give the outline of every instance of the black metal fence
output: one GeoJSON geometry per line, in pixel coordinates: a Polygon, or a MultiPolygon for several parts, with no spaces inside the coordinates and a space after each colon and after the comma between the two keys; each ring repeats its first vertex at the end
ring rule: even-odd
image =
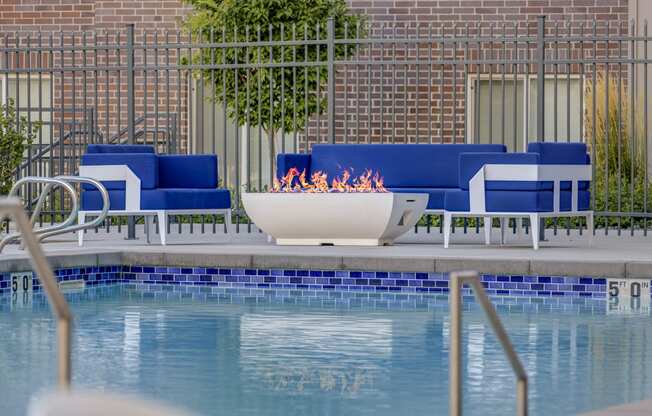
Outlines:
{"type": "MultiPolygon", "coordinates": [[[[130,26],[118,32],[0,34],[0,87],[3,105],[12,102],[29,123],[42,123],[15,176],[75,174],[87,143],[147,143],[155,146],[159,152],[218,153],[220,182],[232,190],[237,223],[248,222],[240,206],[240,192],[265,190],[271,183],[276,152],[308,152],[313,143],[443,143],[448,142],[503,143],[512,151],[521,151],[532,141],[584,141],[589,146],[594,168],[592,199],[599,227],[621,231],[647,230],[650,215],[649,184],[648,29],[629,24],[547,22],[544,17],[529,22],[444,26],[376,23],[357,27],[337,26],[331,19],[324,26],[243,28],[196,33],[160,32],[130,26]]],[[[54,221],[57,213],[66,208],[66,199],[52,197],[43,221],[54,221]]],[[[185,218],[190,222],[215,222],[214,218],[185,218]]],[[[421,224],[437,224],[438,218],[427,218],[421,224]]]]}

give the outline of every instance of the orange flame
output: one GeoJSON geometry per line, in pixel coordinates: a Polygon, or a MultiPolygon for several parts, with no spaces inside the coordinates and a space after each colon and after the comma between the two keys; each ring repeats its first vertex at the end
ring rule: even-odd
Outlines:
{"type": "Polygon", "coordinates": [[[274,179],[271,191],[277,193],[290,192],[325,193],[334,192],[370,193],[377,192],[388,192],[384,185],[383,179],[378,172],[374,172],[368,168],[361,176],[353,177],[348,169],[343,170],[342,175],[335,178],[329,183],[327,174],[321,171],[313,172],[310,176],[310,180],[307,180],[307,175],[305,171],[299,172],[298,168],[292,167],[284,176],[279,179],[274,179]]]}

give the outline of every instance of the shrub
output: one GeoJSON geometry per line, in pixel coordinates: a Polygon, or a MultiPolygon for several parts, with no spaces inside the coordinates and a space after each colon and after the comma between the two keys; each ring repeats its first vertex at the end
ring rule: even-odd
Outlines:
{"type": "MultiPolygon", "coordinates": [[[[629,92],[625,87],[624,83],[619,87],[616,77],[607,78],[603,72],[597,78],[595,82],[589,80],[585,93],[585,138],[595,166],[593,185],[594,210],[616,212],[643,212],[652,208],[652,201],[648,197],[652,184],[647,183],[646,140],[643,134],[641,119],[643,115],[630,108],[629,92]],[[594,109],[593,100],[594,93],[596,105],[594,109]],[[606,104],[607,100],[609,104],[607,109],[606,104]]],[[[645,220],[641,218],[619,217],[607,217],[601,216],[596,218],[596,226],[620,226],[625,228],[642,226],[645,220]]]]}
{"type": "Polygon", "coordinates": [[[20,165],[27,149],[32,143],[40,126],[40,123],[28,123],[27,117],[18,115],[12,99],[9,99],[6,105],[0,105],[0,195],[6,195],[10,190],[13,184],[17,169],[20,165]]]}

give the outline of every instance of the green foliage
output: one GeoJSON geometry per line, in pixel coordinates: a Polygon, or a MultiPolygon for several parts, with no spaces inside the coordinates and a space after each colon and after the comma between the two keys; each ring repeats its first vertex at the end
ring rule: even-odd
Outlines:
{"type": "Polygon", "coordinates": [[[26,150],[32,143],[40,126],[40,123],[35,123],[29,124],[25,116],[17,116],[13,100],[9,99],[7,105],[0,105],[0,195],[6,195],[11,189],[15,175],[15,171],[22,161],[26,150]]]}
{"type": "MultiPolygon", "coordinates": [[[[594,161],[595,173],[592,192],[595,199],[594,211],[624,212],[652,212],[652,184],[646,182],[647,171],[646,162],[646,141],[641,124],[642,114],[632,113],[629,107],[630,100],[629,93],[623,84],[619,90],[617,80],[612,77],[608,82],[604,74],[600,74],[595,83],[589,82],[585,94],[585,101],[587,105],[585,121],[587,143],[594,161]],[[593,109],[593,93],[595,96],[596,105],[593,109]]],[[[617,217],[596,217],[596,226],[607,227],[619,226],[624,228],[641,227],[646,222],[641,218],[617,217]]]]}
{"type": "MultiPolygon", "coordinates": [[[[327,99],[324,93],[328,77],[326,64],[328,48],[323,44],[293,46],[269,45],[264,44],[256,46],[231,46],[224,48],[201,48],[191,57],[193,65],[211,65],[195,72],[195,77],[200,77],[213,88],[215,100],[226,108],[228,116],[240,125],[261,126],[270,138],[270,150],[273,150],[273,137],[278,131],[293,132],[303,130],[310,116],[324,112],[327,106],[327,99]],[[271,68],[256,68],[256,64],[291,62],[320,62],[325,64],[317,66],[279,66],[271,68]],[[218,67],[225,64],[243,64],[238,69],[218,67]]],[[[333,16],[336,38],[344,38],[346,29],[349,36],[355,34],[363,37],[367,31],[364,17],[350,13],[346,0],[186,0],[194,9],[186,19],[185,26],[195,41],[222,43],[243,42],[259,42],[326,39],[328,18],[333,16]]],[[[356,45],[337,44],[334,51],[336,59],[343,59],[346,55],[351,56],[355,51],[356,45]]]]}

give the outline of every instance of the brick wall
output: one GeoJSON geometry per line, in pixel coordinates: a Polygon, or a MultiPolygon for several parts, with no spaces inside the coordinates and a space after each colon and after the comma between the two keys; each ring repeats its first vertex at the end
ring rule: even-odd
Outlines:
{"type": "MultiPolygon", "coordinates": [[[[160,42],[164,42],[166,32],[173,41],[180,27],[179,23],[189,9],[179,1],[30,0],[0,0],[0,44],[22,48],[29,46],[47,48],[52,45],[53,49],[28,54],[22,51],[2,54],[0,58],[0,68],[11,75],[0,74],[0,78],[11,79],[16,69],[32,68],[37,71],[28,76],[35,83],[39,73],[44,80],[43,89],[49,88],[49,82],[53,85],[52,103],[53,139],[57,139],[62,131],[64,135],[74,129],[78,132],[73,143],[82,146],[93,138],[82,130],[92,120],[84,115],[84,109],[96,109],[92,122],[96,130],[100,132],[103,140],[124,132],[127,124],[127,73],[123,70],[94,70],[98,68],[125,66],[127,58],[124,50],[103,50],[102,46],[126,45],[126,25],[134,23],[135,43],[141,45],[147,32],[147,42],[154,43],[154,30],[159,32],[160,42]],[[61,71],[62,66],[69,69],[74,67],[75,71],[61,71]],[[82,53],[81,45],[85,45],[89,48],[82,53]]],[[[161,103],[159,110],[177,115],[179,125],[187,124],[187,75],[170,70],[169,74],[160,73],[158,96],[170,98],[161,103]]],[[[151,132],[156,123],[161,130],[167,130],[168,117],[157,120],[153,113],[157,107],[154,103],[156,80],[151,72],[146,80],[142,71],[135,76],[136,106],[136,117],[143,116],[147,100],[149,142],[157,135],[151,132]]],[[[175,63],[178,55],[173,51],[167,56],[161,56],[159,62],[163,63],[167,59],[175,63]]],[[[136,64],[143,64],[143,52],[136,51],[136,64]]],[[[184,128],[180,128],[180,147],[185,148],[184,128]]],[[[166,134],[161,132],[157,138],[163,141],[166,134]]],[[[67,152],[78,153],[80,149],[71,149],[67,152]]],[[[26,81],[18,84],[26,90],[26,81]]],[[[24,98],[20,106],[28,106],[24,98]]],[[[36,107],[37,103],[32,102],[29,106],[36,107]]],[[[150,64],[155,59],[151,53],[150,64]]],[[[143,129],[146,124],[142,123],[138,126],[143,129]]],[[[58,167],[55,163],[55,174],[58,167]]]]}
{"type": "MultiPolygon", "coordinates": [[[[593,19],[598,23],[597,33],[627,33],[628,15],[628,0],[351,0],[352,8],[369,16],[377,36],[418,36],[427,40],[418,47],[388,44],[375,50],[360,49],[362,56],[385,56],[385,62],[391,61],[395,53],[391,48],[397,47],[396,55],[399,60],[406,56],[414,61],[418,50],[422,59],[436,59],[456,57],[461,60],[467,52],[469,59],[497,59],[512,58],[516,52],[510,44],[503,50],[500,42],[471,43],[469,51],[464,51],[465,45],[461,43],[456,47],[427,41],[429,33],[438,36],[466,35],[488,37],[506,32],[509,37],[516,30],[520,36],[536,36],[536,20],[539,15],[546,15],[547,35],[590,32],[593,19]]],[[[503,69],[501,65],[425,65],[395,66],[391,65],[358,66],[354,64],[340,67],[337,85],[338,96],[336,108],[336,141],[389,142],[438,142],[463,141],[465,137],[465,121],[467,106],[465,76],[481,77],[491,73],[498,77],[503,69]]],[[[592,52],[582,52],[577,44],[568,48],[562,43],[559,57],[588,58],[592,52]]],[[[617,52],[618,43],[614,42],[608,45],[599,44],[597,55],[604,57],[608,48],[612,55],[621,53],[626,57],[627,49],[617,52]]],[[[520,76],[536,71],[534,67],[505,67],[510,76],[515,70],[520,76]]],[[[316,126],[313,122],[307,135],[310,143],[326,140],[326,136],[316,137],[316,126]]],[[[525,47],[519,45],[519,54],[534,54],[536,45],[525,47]]],[[[553,45],[548,44],[546,52],[548,57],[554,57],[553,45]]],[[[572,65],[569,72],[576,74],[582,70],[579,65],[572,65]]],[[[567,73],[566,66],[559,65],[556,70],[567,73]]],[[[546,72],[551,73],[556,69],[548,65],[546,72]]],[[[485,137],[480,140],[497,140],[485,137]]],[[[626,82],[626,73],[621,75],[626,82]]]]}
{"type": "Polygon", "coordinates": [[[517,22],[522,25],[528,20],[543,14],[550,20],[568,21],[601,20],[628,21],[628,0],[622,0],[350,0],[352,7],[368,15],[375,21],[402,22],[421,22],[442,24],[476,22],[517,22]]]}
{"type": "MultiPolygon", "coordinates": [[[[157,42],[165,42],[166,33],[175,42],[180,20],[189,9],[179,1],[57,0],[0,0],[0,44],[16,44],[16,34],[21,32],[20,45],[25,46],[29,32],[31,45],[38,45],[37,31],[44,31],[42,41],[46,46],[53,35],[54,52],[6,54],[0,57],[0,68],[8,69],[40,66],[55,85],[53,104],[54,108],[77,106],[97,107],[96,124],[105,139],[114,135],[126,127],[127,83],[125,71],[83,70],[84,58],[90,68],[127,64],[123,51],[106,54],[101,45],[125,44],[125,24],[135,24],[136,45],[146,41],[150,47],[155,43],[154,31],[158,31],[157,42]],[[76,49],[59,52],[60,30],[64,32],[63,45],[80,45],[85,41],[80,32],[87,32],[86,43],[101,46],[95,51],[84,53],[76,49]],[[59,71],[62,64],[77,67],[77,71],[59,71]]],[[[463,68],[453,65],[408,67],[374,66],[370,68],[351,65],[339,69],[337,81],[336,139],[367,142],[392,141],[464,140],[465,89],[463,68]]],[[[563,32],[565,22],[572,22],[576,31],[580,23],[594,19],[614,25],[626,23],[628,19],[628,0],[349,0],[353,9],[368,15],[376,30],[391,36],[403,33],[413,37],[418,30],[425,37],[430,30],[450,36],[457,26],[460,32],[466,24],[472,25],[469,34],[474,35],[478,23],[482,34],[489,34],[491,24],[497,24],[495,31],[501,30],[503,23],[518,26],[519,33],[526,34],[534,30],[536,16],[546,15],[549,22],[561,22],[563,32]]],[[[146,76],[142,71],[136,74],[136,116],[170,111],[178,116],[180,149],[186,149],[189,75],[175,71],[149,71],[146,76]]],[[[396,57],[430,54],[461,57],[464,52],[428,42],[419,47],[397,48],[396,57]]],[[[157,55],[151,47],[146,57],[149,63],[177,62],[177,54],[173,49],[169,55],[157,55]]],[[[52,115],[55,121],[65,120],[67,129],[72,120],[80,122],[80,113],[60,111],[52,115]]],[[[326,141],[326,124],[320,127],[320,137],[316,137],[316,121],[313,121],[307,134],[309,142],[326,141]]],[[[382,54],[391,61],[393,51],[390,46],[384,50],[361,51],[360,56],[382,54]]],[[[471,50],[469,56],[491,57],[494,51],[485,44],[479,51],[471,50]]],[[[469,66],[466,73],[485,73],[499,68],[469,66]]],[[[136,50],[136,65],[142,64],[146,55],[136,50]]],[[[165,138],[150,132],[147,140],[165,138]]],[[[159,127],[166,128],[167,120],[158,119],[159,127]]],[[[156,118],[150,118],[147,127],[152,130],[156,118]]]]}

